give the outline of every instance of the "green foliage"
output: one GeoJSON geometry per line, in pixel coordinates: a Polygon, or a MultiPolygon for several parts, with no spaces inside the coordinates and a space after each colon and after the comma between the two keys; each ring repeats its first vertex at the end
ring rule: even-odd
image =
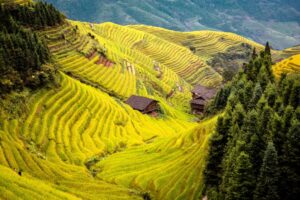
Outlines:
{"type": "Polygon", "coordinates": [[[208,155],[206,172],[204,172],[205,176],[205,182],[206,186],[215,186],[219,184],[220,184],[221,179],[220,175],[221,169],[221,164],[223,156],[223,150],[226,144],[226,136],[221,133],[226,133],[226,124],[225,126],[223,117],[219,117],[221,118],[218,118],[216,132],[212,137],[210,140],[210,144],[212,148],[210,150],[208,155]]]}
{"type": "Polygon", "coordinates": [[[58,11],[54,11],[52,6],[45,3],[38,2],[27,6],[11,5],[13,6],[1,6],[0,11],[0,61],[0,90],[2,94],[17,89],[22,89],[25,85],[34,88],[44,84],[53,79],[53,78],[49,71],[41,68],[43,64],[50,62],[50,53],[47,46],[31,28],[41,27],[41,24],[36,23],[36,18],[39,18],[46,25],[55,25],[63,19],[58,17],[53,13],[58,13],[58,11]]]}
{"type": "Polygon", "coordinates": [[[265,48],[265,52],[264,50],[265,55],[267,55],[271,56],[271,49],[269,43],[270,42],[267,42],[265,48]]]}
{"type": "Polygon", "coordinates": [[[271,59],[270,48],[267,43],[266,49],[257,56],[255,51],[252,59],[244,70],[238,74],[234,78],[226,87],[227,94],[224,96],[224,88],[220,90],[207,111],[208,114],[219,112],[225,108],[224,119],[218,123],[214,137],[219,142],[212,142],[209,151],[212,155],[208,161],[205,172],[211,172],[205,174],[205,180],[217,175],[218,181],[213,182],[205,181],[208,198],[218,197],[218,199],[253,199],[253,193],[255,188],[255,199],[296,199],[300,194],[299,186],[300,174],[300,147],[299,142],[300,128],[300,124],[299,120],[300,116],[300,75],[283,75],[279,81],[275,82],[271,66],[271,59]],[[223,129],[225,117],[227,126],[223,129]],[[209,191],[214,191],[212,196],[211,197],[209,191]],[[214,157],[217,152],[218,158],[214,157]]]}
{"type": "Polygon", "coordinates": [[[300,176],[299,172],[300,166],[300,142],[299,144],[300,138],[300,121],[294,117],[291,121],[291,126],[289,130],[287,135],[287,139],[284,145],[283,162],[282,167],[284,171],[283,172],[281,177],[286,179],[284,187],[287,190],[282,192],[285,196],[286,194],[286,199],[288,199],[295,200],[299,198],[300,190],[300,176]]]}
{"type": "Polygon", "coordinates": [[[1,14],[12,17],[18,24],[33,28],[42,28],[48,26],[53,26],[58,25],[63,23],[65,17],[58,11],[55,8],[52,4],[49,4],[45,2],[37,1],[39,2],[33,3],[29,3],[29,4],[25,6],[15,5],[7,5],[1,6],[1,14]]]}
{"type": "Polygon", "coordinates": [[[256,189],[254,195],[254,199],[261,200],[277,200],[279,199],[278,190],[279,180],[279,176],[278,159],[277,152],[272,142],[269,142],[265,152],[264,155],[263,162],[260,171],[260,173],[256,187],[256,189]]]}
{"type": "Polygon", "coordinates": [[[253,172],[252,163],[251,163],[249,155],[244,152],[241,152],[236,161],[236,164],[234,168],[232,176],[229,181],[228,187],[228,191],[224,198],[227,200],[251,200],[252,198],[253,192],[255,185],[255,177],[253,172]]]}

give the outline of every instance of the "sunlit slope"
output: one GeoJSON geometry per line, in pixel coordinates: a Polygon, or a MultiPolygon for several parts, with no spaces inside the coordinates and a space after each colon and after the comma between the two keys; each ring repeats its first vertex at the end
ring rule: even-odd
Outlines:
{"type": "Polygon", "coordinates": [[[60,191],[52,186],[46,184],[42,181],[33,178],[28,176],[20,178],[20,176],[9,168],[0,165],[0,198],[7,199],[18,199],[22,196],[22,199],[81,199],[73,195],[71,195],[64,192],[60,191]]]}
{"type": "MultiPolygon", "coordinates": [[[[194,85],[199,83],[204,85],[213,86],[219,86],[222,80],[222,77],[204,62],[188,50],[180,45],[175,44],[164,39],[155,36],[155,35],[146,33],[132,28],[118,25],[111,23],[96,24],[93,32],[99,36],[119,45],[118,50],[120,53],[130,55],[130,61],[139,64],[148,68],[153,68],[153,61],[160,63],[163,68],[168,68],[177,73],[181,77],[189,83],[194,85]]],[[[90,27],[87,23],[86,27],[90,27]]]]}
{"type": "Polygon", "coordinates": [[[141,25],[132,25],[131,28],[155,35],[160,38],[162,38],[170,42],[187,47],[194,47],[198,56],[203,60],[207,60],[217,53],[224,52],[230,47],[243,43],[248,44],[253,47],[257,48],[259,50],[263,49],[263,46],[251,40],[236,34],[227,32],[211,31],[205,31],[183,32],[178,32],[165,29],[158,27],[149,26],[141,25]]]}
{"type": "MultiPolygon", "coordinates": [[[[24,170],[24,181],[28,183],[28,188],[32,188],[39,182],[34,179],[38,179],[50,184],[46,189],[53,197],[57,194],[63,196],[60,191],[68,193],[84,199],[134,199],[139,198],[136,191],[131,191],[122,187],[107,183],[93,178],[86,168],[85,163],[96,157],[112,154],[133,146],[145,144],[156,138],[165,138],[179,136],[185,130],[196,126],[196,123],[188,122],[188,117],[184,114],[172,116],[172,109],[166,111],[165,117],[156,119],[133,110],[128,106],[93,87],[83,84],[76,80],[61,73],[60,87],[55,89],[45,89],[31,96],[28,115],[24,116],[25,122],[11,121],[4,121],[0,133],[0,165],[24,170]],[[32,175],[34,180],[29,180],[32,175]]],[[[9,195],[16,190],[21,191],[25,190],[23,185],[14,185],[15,179],[15,175],[7,181],[13,184],[1,183],[1,190],[5,190],[4,195],[9,195]]],[[[0,174],[4,180],[8,179],[4,174],[0,174]]],[[[11,169],[9,173],[16,173],[11,169]]],[[[30,195],[31,191],[24,191],[30,195]]],[[[0,198],[5,197],[0,193],[0,198]]],[[[40,198],[36,194],[36,199],[40,198]]],[[[35,191],[39,190],[38,186],[35,191]]]]}
{"type": "Polygon", "coordinates": [[[196,128],[192,128],[178,136],[171,137],[157,140],[151,144],[129,148],[124,151],[105,158],[95,165],[94,169],[99,172],[97,176],[103,180],[120,185],[122,185],[140,190],[147,191],[154,195],[155,199],[173,200],[178,199],[198,199],[203,188],[202,175],[203,168],[205,165],[205,158],[207,151],[208,143],[208,139],[214,128],[217,117],[203,122],[196,128]]]}
{"type": "Polygon", "coordinates": [[[193,123],[183,121],[185,114],[177,112],[176,115],[172,113],[173,109],[168,110],[168,106],[165,107],[165,117],[161,119],[156,119],[133,110],[129,106],[92,87],[81,83],[80,82],[62,74],[61,88],[58,91],[52,90],[35,97],[36,101],[32,106],[31,112],[22,128],[23,136],[37,145],[48,155],[48,159],[59,159],[64,162],[81,165],[89,158],[95,155],[103,153],[112,153],[128,146],[141,144],[148,139],[159,136],[165,137],[177,134],[179,130],[184,130],[189,126],[193,126],[193,123]]]}
{"type": "Polygon", "coordinates": [[[290,55],[300,54],[300,45],[292,47],[282,50],[284,51],[281,52],[285,55],[292,56],[290,55]]]}
{"type": "Polygon", "coordinates": [[[195,117],[189,114],[192,84],[199,83],[212,86],[219,86],[222,79],[219,74],[206,65],[186,48],[150,34],[130,28],[108,23],[97,25],[70,21],[61,26],[39,31],[39,35],[45,39],[53,56],[57,84],[39,90],[30,96],[26,110],[20,118],[13,120],[16,116],[9,116],[0,123],[0,199],[14,199],[23,194],[24,199],[110,199],[141,199],[143,193],[148,191],[156,199],[196,199],[202,189],[202,174],[208,139],[213,129],[216,118],[200,123],[195,123],[195,117]],[[123,102],[132,94],[146,96],[158,100],[161,110],[158,117],[143,115],[123,102]],[[99,50],[105,50],[105,62],[103,62],[103,56],[99,50]],[[21,177],[16,174],[19,169],[24,171],[21,177]]]}
{"type": "Polygon", "coordinates": [[[31,0],[0,0],[0,3],[10,4],[14,4],[14,3],[23,5],[24,4],[31,2],[33,1],[31,0]]]}
{"type": "Polygon", "coordinates": [[[276,77],[279,78],[282,73],[291,74],[296,73],[300,73],[300,54],[294,56],[292,56],[277,63],[273,66],[273,70],[276,77]]]}
{"type": "Polygon", "coordinates": [[[168,103],[173,105],[178,109],[188,111],[191,97],[190,91],[192,86],[172,70],[162,64],[159,64],[159,70],[155,69],[153,59],[137,50],[133,50],[126,45],[102,36],[98,33],[96,24],[94,29],[91,29],[90,24],[71,21],[72,25],[68,24],[41,32],[47,42],[50,49],[54,56],[58,68],[66,72],[70,72],[78,78],[85,81],[94,86],[99,87],[104,91],[123,100],[127,99],[131,95],[136,94],[146,96],[154,96],[163,100],[173,91],[173,94],[168,99],[168,103]],[[102,64],[95,64],[99,59],[99,55],[92,56],[90,59],[86,57],[95,47],[99,48],[106,49],[106,55],[109,60],[115,64],[111,67],[107,67],[102,64]],[[95,39],[91,39],[88,35],[89,33],[94,35],[95,39]]]}
{"type": "MultiPolygon", "coordinates": [[[[30,200],[35,199],[119,199],[141,199],[136,191],[94,179],[86,169],[82,166],[75,166],[62,161],[55,153],[56,143],[54,139],[49,146],[49,150],[45,152],[29,138],[25,140],[21,130],[24,126],[16,120],[4,121],[0,131],[0,199],[26,199],[30,200]],[[22,177],[17,174],[18,170],[23,170],[22,177]]],[[[48,137],[44,137],[46,142],[48,137]]]]}

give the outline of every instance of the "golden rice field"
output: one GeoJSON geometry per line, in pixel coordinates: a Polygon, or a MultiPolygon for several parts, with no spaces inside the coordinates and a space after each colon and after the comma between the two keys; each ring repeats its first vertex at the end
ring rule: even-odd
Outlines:
{"type": "Polygon", "coordinates": [[[13,4],[15,3],[20,4],[24,4],[30,2],[30,0],[0,0],[0,3],[9,4],[13,4]]]}
{"type": "Polygon", "coordinates": [[[133,110],[128,106],[93,87],[81,83],[62,73],[60,73],[60,88],[46,89],[35,94],[29,99],[29,113],[24,116],[24,121],[12,120],[4,121],[0,131],[0,178],[0,198],[9,199],[14,199],[22,193],[25,199],[39,199],[43,198],[58,199],[141,199],[141,192],[149,191],[156,199],[175,199],[174,194],[181,192],[177,199],[194,199],[201,189],[201,172],[203,168],[207,145],[207,141],[215,123],[215,118],[199,124],[194,123],[186,114],[172,116],[168,114],[161,118],[153,118],[133,110]],[[95,178],[89,173],[84,164],[95,157],[103,158],[93,168],[99,172],[95,178]],[[21,169],[25,172],[21,178],[11,169],[21,169]]]}
{"type": "MultiPolygon", "coordinates": [[[[204,85],[213,86],[219,85],[222,81],[222,77],[209,66],[183,46],[172,43],[150,34],[128,27],[118,25],[111,23],[102,23],[104,24],[95,25],[93,32],[100,37],[115,43],[119,44],[114,46],[118,48],[113,50],[115,52],[119,52],[119,55],[126,54],[125,58],[132,62],[136,63],[144,68],[153,68],[153,61],[158,62],[163,70],[171,70],[172,72],[177,74],[190,84],[194,85],[199,83],[204,85]]],[[[163,81],[165,76],[167,78],[169,77],[164,75],[170,72],[163,72],[163,81]]],[[[85,24],[86,28],[90,29],[89,24],[85,24]]],[[[108,46],[110,44],[104,43],[108,46]]]]}
{"type": "Polygon", "coordinates": [[[279,62],[274,65],[273,66],[273,70],[276,77],[279,78],[282,73],[287,73],[285,74],[294,73],[300,73],[300,54],[299,54],[292,56],[279,62]]]}
{"type": "Polygon", "coordinates": [[[264,47],[260,44],[236,34],[227,32],[211,31],[205,30],[201,31],[187,32],[180,32],[169,30],[163,28],[150,26],[140,25],[130,25],[129,27],[142,31],[146,33],[149,33],[163,39],[176,44],[186,46],[191,46],[195,47],[196,53],[202,60],[209,60],[215,53],[225,52],[228,48],[238,44],[244,43],[248,44],[253,47],[254,47],[258,50],[262,50],[264,47]]]}
{"type": "Polygon", "coordinates": [[[292,47],[282,50],[284,51],[281,52],[285,55],[291,56],[292,55],[300,54],[300,45],[292,47]]]}
{"type": "MultiPolygon", "coordinates": [[[[190,89],[198,83],[210,86],[219,86],[223,78],[203,61],[201,57],[196,56],[180,43],[181,39],[174,32],[174,43],[164,38],[139,27],[126,27],[110,23],[93,24],[69,21],[64,25],[40,31],[39,35],[45,39],[53,56],[58,85],[42,89],[30,95],[27,104],[27,108],[22,117],[15,119],[14,115],[0,122],[0,199],[43,199],[99,199],[103,200],[126,199],[130,200],[141,199],[143,194],[149,193],[154,200],[189,200],[198,199],[202,189],[202,171],[205,165],[209,137],[212,133],[218,116],[196,124],[195,117],[189,114],[190,89]],[[158,100],[161,108],[160,116],[155,118],[136,111],[123,102],[131,95],[141,95],[158,100]],[[99,61],[101,54],[94,49],[100,49],[105,52],[106,58],[112,66],[99,61]],[[17,173],[20,169],[24,170],[21,177],[17,173]]],[[[225,43],[218,46],[213,46],[210,51],[220,51],[227,48],[225,43]]],[[[222,37],[213,35],[207,31],[207,38],[222,37]]],[[[216,45],[213,39],[205,45],[216,45]]]]}
{"type": "Polygon", "coordinates": [[[108,93],[118,97],[123,100],[134,94],[146,96],[156,96],[159,98],[163,98],[169,94],[172,90],[175,90],[174,95],[168,99],[168,103],[173,105],[180,109],[188,111],[188,103],[191,97],[190,92],[192,86],[172,70],[159,62],[160,71],[154,70],[154,60],[141,52],[133,50],[125,45],[120,44],[116,41],[103,37],[97,33],[97,24],[93,31],[89,24],[71,21],[71,25],[66,23],[64,26],[44,31],[40,34],[48,41],[49,47],[57,63],[58,68],[66,72],[71,72],[73,76],[78,76],[93,85],[95,85],[108,93]],[[99,59],[98,55],[90,59],[86,58],[84,54],[92,51],[95,46],[95,42],[103,48],[107,49],[106,54],[109,60],[115,63],[112,67],[107,67],[100,64],[94,64],[99,59]],[[94,40],[87,36],[88,33],[92,33],[96,39],[94,40]],[[76,25],[78,28],[77,32],[73,32],[76,25]],[[61,39],[64,34],[65,40],[61,39]]]}

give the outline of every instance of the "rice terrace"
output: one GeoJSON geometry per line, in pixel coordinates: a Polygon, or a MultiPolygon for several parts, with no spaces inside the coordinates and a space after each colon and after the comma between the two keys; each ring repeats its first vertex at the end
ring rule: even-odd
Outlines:
{"type": "MultiPolygon", "coordinates": [[[[296,33],[300,24],[300,5],[298,1],[279,0],[291,13],[286,15],[282,10],[282,19],[266,14],[265,19],[253,11],[252,27],[246,19],[247,9],[239,1],[209,2],[202,0],[181,1],[157,0],[150,1],[124,0],[115,2],[78,0],[63,1],[59,0],[40,1],[30,0],[0,0],[0,200],[40,199],[135,200],[259,200],[297,200],[300,194],[300,36],[296,33]],[[225,14],[231,6],[240,15],[249,29],[232,31],[226,23],[223,28],[210,26],[212,21],[221,23],[217,17],[211,21],[193,9],[193,5],[198,8],[224,8],[224,18],[236,19],[225,14]],[[100,6],[97,17],[91,15],[96,4],[100,6]],[[264,34],[252,35],[259,27],[264,34]],[[289,32],[280,29],[293,26],[289,32]],[[286,48],[274,48],[282,45],[286,48]],[[257,23],[264,24],[265,29],[257,23]],[[190,9],[189,16],[186,9],[190,9]]],[[[264,4],[259,2],[248,9],[269,8],[272,3],[268,0],[264,4]]],[[[280,10],[274,2],[274,9],[280,10]]]]}

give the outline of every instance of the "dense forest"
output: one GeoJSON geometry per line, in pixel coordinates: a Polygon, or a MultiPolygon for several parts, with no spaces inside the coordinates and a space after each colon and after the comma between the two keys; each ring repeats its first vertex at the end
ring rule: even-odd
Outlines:
{"type": "Polygon", "coordinates": [[[51,79],[51,75],[48,70],[42,69],[42,65],[50,62],[51,58],[49,50],[46,44],[37,35],[36,30],[50,26],[54,26],[63,23],[64,18],[52,5],[42,2],[22,6],[14,4],[6,5],[1,4],[0,13],[0,82],[0,87],[1,95],[15,89],[22,89],[25,85],[34,88],[43,85],[51,79]]]}
{"type": "Polygon", "coordinates": [[[207,114],[225,111],[219,119],[216,127],[215,132],[210,141],[210,146],[205,173],[205,195],[208,195],[208,199],[245,200],[252,199],[273,200],[280,199],[295,200],[299,198],[300,194],[300,119],[300,75],[288,75],[283,74],[279,80],[275,80],[272,71],[272,62],[269,44],[267,43],[265,50],[257,54],[254,49],[251,61],[236,75],[234,79],[222,88],[207,109],[207,114]]]}

